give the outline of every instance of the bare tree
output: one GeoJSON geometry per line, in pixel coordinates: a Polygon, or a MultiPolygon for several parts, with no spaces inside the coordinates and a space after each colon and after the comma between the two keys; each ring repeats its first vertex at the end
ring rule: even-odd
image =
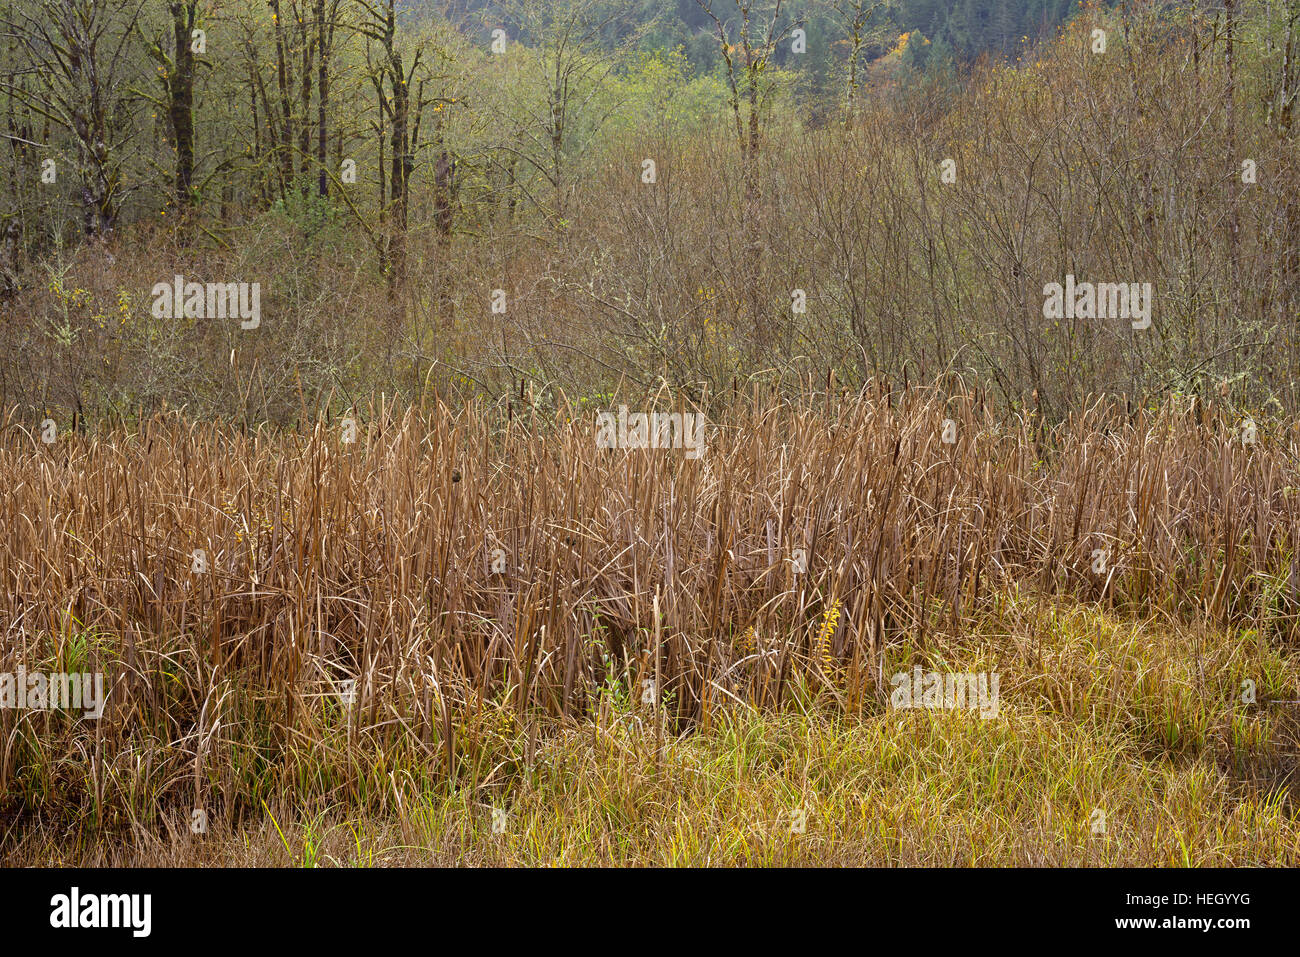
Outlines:
{"type": "MultiPolygon", "coordinates": [[[[556,225],[565,219],[575,182],[571,166],[589,148],[619,104],[602,100],[607,80],[644,31],[645,24],[611,44],[601,38],[624,13],[623,6],[595,0],[512,0],[502,8],[503,16],[517,27],[528,58],[537,69],[540,96],[502,97],[495,107],[500,114],[512,116],[513,141],[498,146],[510,159],[501,165],[509,171],[511,181],[517,184],[519,163],[539,175],[551,194],[549,216],[556,225]]],[[[540,205],[539,197],[525,189],[525,195],[540,205]]]]}
{"type": "Polygon", "coordinates": [[[340,0],[316,0],[315,7],[318,52],[317,113],[317,149],[318,195],[324,197],[328,195],[327,155],[330,82],[330,67],[334,45],[335,30],[338,22],[340,0]]]}
{"type": "Polygon", "coordinates": [[[391,295],[404,283],[406,271],[406,236],[409,222],[410,184],[420,144],[420,126],[423,115],[430,102],[425,96],[425,78],[418,79],[412,100],[411,84],[420,71],[425,53],[424,44],[416,43],[408,62],[397,38],[396,0],[382,0],[378,3],[358,0],[364,14],[358,30],[371,43],[367,50],[368,75],[380,105],[380,140],[387,125],[391,164],[386,191],[382,170],[380,180],[381,221],[388,228],[380,247],[381,265],[388,277],[391,295]]]}
{"type": "Polygon", "coordinates": [[[191,205],[193,198],[194,154],[194,118],[193,113],[196,58],[195,28],[198,18],[199,0],[168,0],[166,6],[172,29],[172,44],[169,52],[161,38],[145,41],[146,48],[160,68],[159,80],[165,93],[159,104],[167,113],[176,155],[173,186],[176,205],[181,211],[191,205]]]}
{"type": "Polygon", "coordinates": [[[834,0],[830,6],[838,13],[850,45],[847,62],[845,124],[851,124],[858,98],[859,80],[859,64],[863,50],[867,43],[876,37],[879,27],[869,28],[870,22],[877,11],[886,6],[886,0],[834,0]]]}
{"type": "Polygon", "coordinates": [[[102,237],[114,229],[125,193],[122,173],[128,145],[135,136],[135,112],[139,102],[131,81],[138,76],[140,56],[133,43],[145,0],[34,0],[19,7],[6,27],[18,38],[28,65],[40,82],[24,85],[6,77],[3,88],[69,136],[85,235],[102,237]]]}
{"type": "Polygon", "coordinates": [[[764,77],[777,47],[797,25],[797,21],[782,21],[782,0],[730,0],[736,9],[735,44],[730,42],[727,24],[713,9],[714,0],[697,0],[698,4],[714,22],[719,50],[725,64],[729,98],[741,160],[743,181],[742,230],[747,239],[745,284],[749,291],[748,311],[755,330],[756,340],[762,346],[768,339],[758,283],[763,249],[759,225],[761,192],[758,162],[762,143],[762,111],[764,100],[771,87],[764,77]]]}
{"type": "Polygon", "coordinates": [[[758,185],[755,166],[761,145],[761,109],[765,91],[763,78],[777,47],[797,24],[796,20],[781,23],[782,0],[774,0],[769,4],[763,0],[729,0],[735,6],[738,22],[734,28],[736,43],[730,43],[726,23],[713,9],[714,0],[696,0],[715,25],[720,53],[724,61],[729,91],[729,105],[733,114],[737,139],[747,177],[747,191],[757,192],[758,185]]]}

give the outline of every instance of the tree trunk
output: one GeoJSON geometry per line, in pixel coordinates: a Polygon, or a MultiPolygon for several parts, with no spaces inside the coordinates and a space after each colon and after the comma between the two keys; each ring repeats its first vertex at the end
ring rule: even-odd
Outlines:
{"type": "Polygon", "coordinates": [[[174,184],[177,209],[183,211],[191,205],[193,199],[194,143],[193,109],[194,72],[194,54],[192,48],[192,34],[197,16],[197,0],[183,2],[173,0],[169,8],[172,17],[174,38],[174,55],[172,69],[168,78],[169,100],[169,116],[176,153],[174,184]]]}
{"type": "Polygon", "coordinates": [[[328,71],[332,41],[332,24],[327,31],[325,0],[316,0],[316,10],[319,53],[317,138],[318,194],[322,198],[328,196],[327,155],[327,113],[329,94],[329,75],[328,71]]]}

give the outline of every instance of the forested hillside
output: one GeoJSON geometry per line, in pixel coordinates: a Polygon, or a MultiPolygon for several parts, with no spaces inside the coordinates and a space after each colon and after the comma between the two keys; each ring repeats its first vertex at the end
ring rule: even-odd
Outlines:
{"type": "MultiPolygon", "coordinates": [[[[874,0],[861,6],[866,9],[879,7],[872,23],[880,40],[893,41],[902,33],[918,32],[940,45],[946,55],[966,62],[985,53],[997,56],[1013,56],[1023,50],[1025,43],[1046,37],[1079,6],[1079,0],[887,0],[878,4],[874,0]]],[[[638,44],[646,50],[684,48],[697,68],[707,68],[717,60],[717,50],[703,39],[713,32],[713,24],[698,0],[640,0],[623,8],[605,37],[612,42],[650,24],[638,44]]],[[[414,0],[406,7],[413,23],[444,17],[459,21],[509,19],[508,5],[490,0],[414,0]]],[[[819,71],[835,61],[836,5],[809,0],[794,0],[786,5],[790,15],[808,24],[810,34],[833,41],[809,59],[819,71]]],[[[852,0],[839,6],[856,8],[852,0]]]]}

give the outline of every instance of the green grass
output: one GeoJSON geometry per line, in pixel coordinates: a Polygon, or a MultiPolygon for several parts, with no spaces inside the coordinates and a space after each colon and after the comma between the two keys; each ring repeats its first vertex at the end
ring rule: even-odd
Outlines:
{"type": "MultiPolygon", "coordinates": [[[[737,707],[716,712],[707,726],[657,745],[652,710],[627,695],[607,694],[590,722],[543,722],[533,729],[506,705],[488,703],[462,728],[457,785],[439,778],[436,765],[414,752],[354,749],[349,756],[363,785],[348,803],[277,807],[272,781],[263,782],[264,811],[232,823],[217,818],[207,836],[192,836],[179,815],[169,824],[113,836],[85,831],[69,840],[34,831],[10,847],[13,862],[368,866],[389,864],[750,866],[819,865],[1022,865],[1293,866],[1300,861],[1300,827],[1293,798],[1294,706],[1266,704],[1273,695],[1295,696],[1296,664],[1247,633],[1190,634],[1173,626],[1124,622],[1086,606],[1059,606],[1017,599],[1004,606],[1017,628],[937,642],[928,657],[940,671],[997,668],[1002,679],[999,716],[983,720],[973,711],[895,711],[873,701],[861,714],[844,716],[823,694],[806,688],[782,713],[737,707]],[[1257,704],[1239,701],[1238,677],[1257,680],[1257,704]],[[492,808],[506,811],[503,832],[494,834],[492,808]],[[803,811],[803,832],[791,826],[803,811]]],[[[330,750],[319,747],[290,757],[296,793],[329,793],[330,750]]]]}

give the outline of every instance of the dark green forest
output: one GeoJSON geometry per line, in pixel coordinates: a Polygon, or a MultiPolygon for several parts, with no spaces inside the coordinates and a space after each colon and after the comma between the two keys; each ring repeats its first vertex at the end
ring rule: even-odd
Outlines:
{"type": "MultiPolygon", "coordinates": [[[[1028,43],[1049,36],[1079,5],[1079,0],[891,0],[881,3],[863,3],[864,9],[879,7],[871,19],[872,43],[869,53],[882,56],[902,34],[917,31],[933,45],[925,60],[935,64],[968,63],[983,55],[1014,58],[1028,43]]],[[[618,15],[605,36],[612,43],[644,28],[639,44],[645,50],[682,49],[698,71],[709,71],[717,67],[720,58],[712,36],[714,25],[698,0],[643,0],[618,15]]],[[[840,38],[835,11],[814,0],[796,0],[785,5],[789,17],[805,25],[810,41],[810,50],[809,69],[823,75],[832,72],[837,57],[836,40],[840,38]]],[[[409,18],[418,23],[440,16],[452,20],[509,20],[508,8],[491,0],[415,0],[406,6],[409,18]]]]}

